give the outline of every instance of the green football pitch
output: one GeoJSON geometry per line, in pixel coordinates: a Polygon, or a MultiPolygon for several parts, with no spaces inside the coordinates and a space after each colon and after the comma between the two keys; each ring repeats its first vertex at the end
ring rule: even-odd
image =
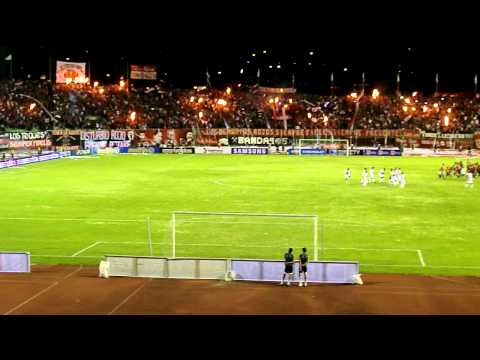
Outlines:
{"type": "Polygon", "coordinates": [[[308,248],[311,260],[317,255],[320,260],[351,260],[360,262],[361,272],[480,275],[480,183],[473,189],[464,188],[464,179],[437,180],[437,170],[443,162],[451,164],[454,158],[270,156],[238,155],[106,155],[92,157],[70,158],[9,169],[0,170],[0,251],[31,251],[33,263],[97,264],[104,255],[143,255],[172,256],[172,211],[273,213],[317,215],[318,219],[318,249],[314,255],[314,226],[311,218],[212,215],[194,214],[177,215],[175,225],[175,249],[177,257],[189,257],[281,259],[288,247],[293,247],[296,256],[303,246],[308,248]],[[360,183],[360,170],[370,166],[387,168],[400,167],[406,174],[407,186],[402,188],[376,183],[363,187],[360,183]],[[345,184],[342,173],[347,166],[353,170],[352,182],[345,184]]]}

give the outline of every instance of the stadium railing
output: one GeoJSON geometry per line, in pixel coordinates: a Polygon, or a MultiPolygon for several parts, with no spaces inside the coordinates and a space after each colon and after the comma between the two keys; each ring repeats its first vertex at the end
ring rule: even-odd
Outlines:
{"type": "Polygon", "coordinates": [[[15,273],[29,273],[31,270],[30,252],[16,252],[0,251],[0,273],[4,272],[15,273]]]}
{"type": "MultiPolygon", "coordinates": [[[[237,259],[180,258],[169,258],[141,256],[107,255],[105,259],[109,265],[109,276],[165,278],[182,279],[197,279],[222,280],[232,276],[233,280],[272,282],[279,281],[283,273],[283,261],[277,260],[237,259]]],[[[352,261],[313,261],[308,263],[308,281],[314,283],[326,283],[349,284],[355,283],[354,277],[359,274],[359,263],[352,261]]],[[[298,263],[294,264],[294,282],[298,282],[298,263]]]]}

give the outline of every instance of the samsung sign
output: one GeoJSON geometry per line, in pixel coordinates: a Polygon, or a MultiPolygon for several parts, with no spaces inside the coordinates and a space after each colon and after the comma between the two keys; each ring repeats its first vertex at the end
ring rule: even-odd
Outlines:
{"type": "Polygon", "coordinates": [[[266,148],[232,148],[231,151],[232,154],[238,154],[257,155],[267,155],[268,153],[268,149],[266,148]]]}

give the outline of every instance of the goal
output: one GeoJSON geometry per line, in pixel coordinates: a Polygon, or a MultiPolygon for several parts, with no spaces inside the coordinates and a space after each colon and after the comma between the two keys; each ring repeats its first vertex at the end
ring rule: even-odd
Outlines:
{"type": "Polygon", "coordinates": [[[319,223],[317,215],[267,213],[174,211],[171,216],[172,240],[171,257],[239,258],[246,259],[279,259],[289,248],[293,248],[295,256],[300,253],[302,248],[306,247],[314,260],[318,260],[319,249],[323,254],[323,236],[319,236],[319,223]]]}
{"type": "Polygon", "coordinates": [[[324,154],[343,155],[350,156],[350,143],[348,139],[340,139],[332,137],[330,138],[318,138],[298,139],[298,155],[320,155],[324,154]]]}

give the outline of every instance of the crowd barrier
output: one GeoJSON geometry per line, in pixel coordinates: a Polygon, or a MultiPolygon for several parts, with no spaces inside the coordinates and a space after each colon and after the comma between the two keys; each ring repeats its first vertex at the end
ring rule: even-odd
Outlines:
{"type": "MultiPolygon", "coordinates": [[[[302,155],[346,155],[348,154],[352,156],[402,156],[402,151],[397,148],[379,148],[357,147],[348,151],[341,149],[332,149],[310,148],[301,148],[300,150],[302,155]]],[[[290,155],[298,155],[299,149],[297,148],[289,148],[286,152],[290,155]]]]}
{"type": "Polygon", "coordinates": [[[414,149],[405,149],[403,155],[406,156],[434,157],[476,157],[480,156],[480,150],[458,150],[450,149],[452,150],[444,149],[440,150],[420,148],[416,148],[414,149]]]}
{"type": "Polygon", "coordinates": [[[0,273],[4,272],[19,273],[29,273],[31,266],[30,257],[30,253],[26,252],[0,252],[0,273]]]}
{"type": "MultiPolygon", "coordinates": [[[[187,279],[210,279],[221,280],[233,274],[234,280],[243,281],[252,281],[273,282],[280,281],[283,274],[284,266],[283,261],[272,260],[220,259],[190,258],[176,258],[123,256],[108,255],[104,258],[109,265],[109,276],[187,279]]],[[[351,261],[314,261],[308,263],[308,281],[314,283],[324,283],[351,284],[355,283],[354,277],[359,274],[359,263],[351,261]]],[[[299,281],[298,268],[298,263],[294,264],[294,282],[299,281]]]]}
{"type": "MultiPolygon", "coordinates": [[[[308,263],[308,281],[314,283],[331,283],[346,284],[353,283],[353,277],[359,274],[359,263],[346,261],[313,261],[308,263]]],[[[283,273],[284,267],[283,261],[267,260],[257,260],[231,259],[231,271],[235,272],[235,279],[249,281],[265,281],[267,282],[278,281],[283,273]]],[[[299,263],[294,263],[294,277],[293,281],[299,281],[299,263]]]]}
{"type": "Polygon", "coordinates": [[[31,156],[23,158],[13,159],[4,161],[0,161],[0,169],[13,167],[25,165],[34,163],[41,162],[58,159],[65,157],[72,156],[70,151],[65,152],[55,152],[42,155],[35,156],[31,156]]]}

